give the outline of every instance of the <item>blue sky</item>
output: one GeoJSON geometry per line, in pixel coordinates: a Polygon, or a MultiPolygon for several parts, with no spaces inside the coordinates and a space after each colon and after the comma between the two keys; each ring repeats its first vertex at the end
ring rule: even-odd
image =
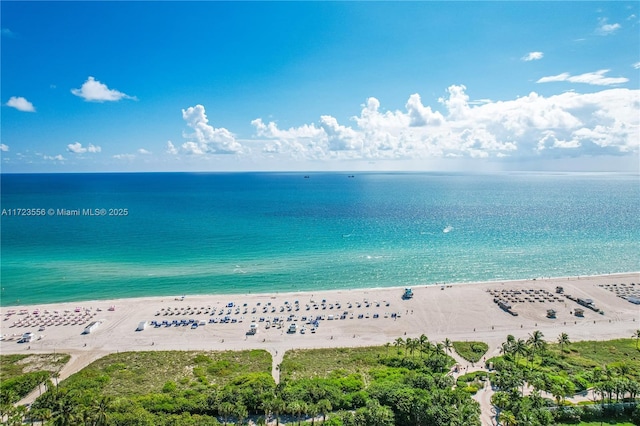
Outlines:
{"type": "Polygon", "coordinates": [[[609,170],[637,171],[640,140],[640,15],[638,2],[247,2],[1,2],[1,151],[3,172],[302,170],[609,170]]]}

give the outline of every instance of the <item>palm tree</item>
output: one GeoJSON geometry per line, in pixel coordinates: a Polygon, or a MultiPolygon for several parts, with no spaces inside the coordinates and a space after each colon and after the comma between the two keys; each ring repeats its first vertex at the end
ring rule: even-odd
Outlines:
{"type": "Polygon", "coordinates": [[[420,347],[420,343],[418,339],[413,339],[407,338],[407,341],[406,346],[409,350],[409,352],[412,356],[414,355],[414,351],[418,349],[420,347]]]}
{"type": "Polygon", "coordinates": [[[111,402],[111,398],[107,396],[103,396],[94,402],[94,407],[93,407],[95,414],[95,419],[94,426],[107,426],[108,422],[108,413],[110,408],[111,402]]]}
{"type": "Polygon", "coordinates": [[[507,426],[513,426],[517,425],[516,419],[514,414],[510,411],[506,410],[501,413],[500,414],[499,418],[502,425],[507,426]]]}
{"type": "Polygon", "coordinates": [[[404,345],[404,341],[402,337],[398,337],[394,342],[394,346],[398,349],[398,352],[399,354],[400,350],[404,345]]]}
{"type": "Polygon", "coordinates": [[[561,353],[564,357],[564,353],[563,349],[564,345],[568,345],[571,343],[569,339],[568,334],[563,332],[563,333],[560,334],[558,338],[558,342],[560,345],[561,351],[561,353]]]}
{"type": "MultiPolygon", "coordinates": [[[[40,421],[40,424],[43,425],[45,421],[47,421],[51,419],[52,415],[51,410],[47,408],[39,408],[35,409],[31,409],[29,412],[30,416],[32,419],[40,421]]],[[[4,416],[0,414],[0,417],[4,416]]]]}
{"type": "Polygon", "coordinates": [[[554,397],[556,400],[556,404],[559,406],[561,402],[564,395],[564,392],[562,386],[555,384],[551,386],[551,393],[554,397]]]}
{"type": "Polygon", "coordinates": [[[446,338],[443,343],[444,348],[446,352],[451,353],[451,350],[453,346],[451,340],[448,338],[446,338]]]}
{"type": "Polygon", "coordinates": [[[277,398],[272,401],[272,405],[271,408],[276,417],[276,426],[279,426],[279,418],[280,414],[284,411],[286,406],[284,401],[280,398],[277,398]]]}
{"type": "Polygon", "coordinates": [[[312,417],[311,418],[311,425],[314,426],[315,422],[315,418],[317,417],[319,413],[319,409],[317,404],[308,404],[307,407],[307,414],[312,417]]]}
{"type": "Polygon", "coordinates": [[[12,411],[9,415],[7,419],[7,424],[11,426],[19,426],[23,425],[25,418],[27,414],[27,408],[23,405],[18,405],[12,409],[12,411]]]}
{"type": "Polygon", "coordinates": [[[632,337],[635,337],[636,341],[636,349],[639,350],[640,350],[638,344],[638,343],[640,339],[640,329],[639,329],[635,331],[632,337]]]}
{"type": "Polygon", "coordinates": [[[234,408],[233,411],[238,420],[238,424],[242,425],[244,423],[244,419],[248,417],[248,411],[246,406],[240,403],[237,403],[234,408]]]}
{"type": "Polygon", "coordinates": [[[405,352],[404,354],[406,358],[407,352],[413,344],[412,341],[413,340],[409,337],[408,336],[405,340],[404,349],[405,347],[405,352]]]}
{"type": "Polygon", "coordinates": [[[386,344],[384,345],[386,349],[386,354],[388,357],[389,352],[389,348],[391,345],[391,343],[387,342],[388,343],[384,343],[386,344]]]}
{"type": "Polygon", "coordinates": [[[419,338],[420,347],[421,357],[429,348],[429,341],[428,337],[424,334],[421,334],[419,338]]]}
{"type": "Polygon", "coordinates": [[[365,408],[360,413],[362,414],[364,422],[367,426],[386,426],[394,424],[394,416],[393,412],[390,408],[383,406],[375,399],[368,400],[365,408]]]}
{"type": "Polygon", "coordinates": [[[506,341],[502,343],[501,348],[501,353],[503,353],[507,359],[511,359],[511,357],[515,355],[515,348],[516,340],[514,336],[512,335],[508,335],[506,341]]]}
{"type": "Polygon", "coordinates": [[[544,348],[546,343],[543,339],[544,336],[542,332],[537,330],[530,334],[527,343],[532,346],[534,356],[536,352],[542,352],[544,348]]]}
{"type": "Polygon", "coordinates": [[[54,419],[54,426],[71,426],[75,424],[76,417],[78,405],[76,403],[69,394],[66,394],[59,400],[54,419]]]}
{"type": "Polygon", "coordinates": [[[287,408],[289,413],[293,414],[291,415],[296,415],[297,419],[298,425],[300,425],[302,413],[306,410],[306,405],[303,401],[295,400],[289,404],[287,408]]]}
{"type": "Polygon", "coordinates": [[[273,401],[272,399],[264,398],[261,404],[261,408],[263,409],[265,421],[269,422],[268,421],[271,413],[273,409],[273,401]]]}
{"type": "Polygon", "coordinates": [[[323,420],[323,425],[326,420],[326,414],[331,411],[333,407],[332,406],[331,402],[327,399],[320,399],[316,405],[318,409],[320,414],[322,414],[323,420]]]}
{"type": "Polygon", "coordinates": [[[226,426],[228,421],[228,417],[233,413],[235,407],[232,403],[225,401],[226,402],[221,402],[218,407],[218,411],[221,416],[223,417],[223,422],[225,426],[226,426]]]}
{"type": "Polygon", "coordinates": [[[82,422],[85,426],[93,426],[94,422],[94,413],[92,408],[90,407],[83,407],[80,414],[81,414],[82,422]]]}
{"type": "Polygon", "coordinates": [[[523,339],[519,339],[513,343],[513,347],[512,351],[515,356],[515,361],[517,365],[517,356],[520,355],[525,356],[527,353],[527,345],[526,343],[523,339]]]}

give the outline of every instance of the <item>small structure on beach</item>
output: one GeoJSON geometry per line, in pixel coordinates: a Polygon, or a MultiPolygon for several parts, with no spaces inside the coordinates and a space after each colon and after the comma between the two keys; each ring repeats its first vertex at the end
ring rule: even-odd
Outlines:
{"type": "Polygon", "coordinates": [[[249,329],[246,334],[249,335],[253,335],[257,334],[258,330],[258,327],[256,323],[254,322],[253,321],[250,325],[249,329]]]}
{"type": "Polygon", "coordinates": [[[564,292],[564,288],[561,286],[557,286],[556,289],[556,293],[561,294],[565,293],[564,292]]]}
{"type": "Polygon", "coordinates": [[[579,304],[592,309],[596,307],[595,306],[594,303],[592,299],[589,299],[577,298],[577,303],[579,303],[579,304]]]}
{"type": "Polygon", "coordinates": [[[147,321],[141,321],[136,329],[136,331],[141,331],[145,330],[147,325],[147,321]]]}
{"type": "Polygon", "coordinates": [[[82,334],[89,334],[96,330],[100,324],[100,321],[95,321],[93,322],[92,322],[88,325],[85,328],[82,334]]]}
{"type": "Polygon", "coordinates": [[[494,300],[498,305],[501,309],[510,314],[513,316],[518,316],[517,312],[513,310],[511,305],[505,301],[496,298],[494,300]]]}
{"type": "Polygon", "coordinates": [[[584,317],[584,310],[581,308],[575,308],[574,311],[575,316],[580,317],[584,317]]]}
{"type": "Polygon", "coordinates": [[[556,311],[552,309],[548,309],[550,310],[547,310],[547,318],[554,319],[556,318],[556,311]]]}
{"type": "Polygon", "coordinates": [[[34,340],[35,338],[35,337],[34,333],[30,332],[27,332],[22,335],[22,336],[18,341],[18,343],[28,343],[34,340]]]}
{"type": "Polygon", "coordinates": [[[413,298],[413,294],[414,295],[411,288],[405,288],[402,298],[406,300],[409,299],[413,298]]]}

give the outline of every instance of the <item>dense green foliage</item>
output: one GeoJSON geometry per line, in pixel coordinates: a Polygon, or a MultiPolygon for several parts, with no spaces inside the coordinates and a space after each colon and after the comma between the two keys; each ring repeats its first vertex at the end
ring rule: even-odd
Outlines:
{"type": "Polygon", "coordinates": [[[432,344],[424,335],[419,338],[397,339],[394,343],[383,347],[326,349],[287,352],[282,364],[283,381],[281,385],[284,398],[297,398],[308,407],[331,407],[330,411],[339,410],[330,416],[326,424],[335,426],[418,425],[480,425],[479,406],[464,390],[454,388],[452,378],[446,374],[454,363],[453,359],[446,355],[446,344],[432,344]]]}
{"type": "Polygon", "coordinates": [[[473,341],[469,342],[452,342],[453,347],[456,353],[466,360],[470,362],[478,362],[485,355],[489,348],[487,344],[483,342],[478,342],[473,341]]]}
{"type": "Polygon", "coordinates": [[[298,423],[305,418],[312,423],[319,417],[328,424],[349,426],[404,425],[444,426],[454,424],[479,425],[479,407],[464,390],[454,388],[452,378],[446,374],[455,361],[446,355],[445,345],[429,343],[425,336],[420,339],[398,339],[393,346],[290,351],[286,354],[281,365],[281,382],[277,387],[270,373],[272,357],[264,351],[229,352],[145,352],[113,354],[100,359],[55,387],[49,382],[47,392],[32,405],[31,418],[59,424],[122,425],[208,425],[226,424],[231,420],[242,424],[249,415],[280,421],[284,414],[298,423]]]}
{"type": "MultiPolygon", "coordinates": [[[[492,401],[500,414],[500,424],[542,426],[604,420],[640,424],[640,410],[635,401],[640,392],[640,353],[631,339],[600,342],[571,343],[566,333],[559,336],[556,344],[547,343],[537,330],[526,340],[509,336],[502,347],[503,355],[486,361],[495,369],[490,373],[479,371],[459,376],[456,382],[447,374],[455,362],[447,353],[456,345],[452,342],[432,343],[426,337],[399,339],[382,347],[297,350],[287,352],[280,367],[281,384],[276,385],[271,375],[271,357],[266,351],[220,352],[134,352],[108,355],[56,386],[48,379],[50,372],[37,377],[14,366],[3,366],[3,386],[28,388],[30,381],[47,380],[47,390],[32,406],[28,416],[25,408],[2,404],[2,412],[7,424],[19,424],[24,418],[52,425],[197,425],[244,424],[250,415],[258,425],[274,419],[279,425],[287,414],[288,424],[315,423],[318,418],[328,426],[480,426],[479,405],[470,396],[490,380],[496,391],[492,401]],[[596,404],[572,405],[565,402],[565,397],[590,386],[597,394],[596,404]],[[542,397],[546,390],[553,398],[542,397]]],[[[462,349],[484,356],[480,342],[465,342],[462,349]]],[[[4,358],[13,364],[24,364],[25,357],[4,358]]]]}
{"type": "Polygon", "coordinates": [[[106,395],[119,396],[138,395],[146,393],[161,393],[165,387],[174,385],[176,390],[205,390],[211,385],[224,385],[240,376],[251,373],[266,373],[270,378],[271,366],[271,356],[267,351],[254,350],[250,351],[203,352],[181,351],[126,352],[106,356],[96,361],[65,381],[60,387],[67,389],[99,392],[106,395]]]}
{"type": "Polygon", "coordinates": [[[492,382],[500,391],[493,395],[493,402],[501,411],[500,420],[505,424],[518,424],[526,420],[533,425],[549,425],[555,422],[577,423],[582,420],[625,419],[633,417],[638,410],[635,401],[640,392],[640,354],[631,338],[604,342],[589,342],[571,343],[565,332],[558,336],[556,345],[546,342],[542,333],[535,330],[527,340],[517,339],[510,335],[502,346],[503,355],[486,361],[497,370],[492,382]],[[582,406],[566,406],[564,399],[590,387],[600,399],[600,405],[582,406]],[[524,395],[525,385],[531,386],[534,390],[529,396],[524,395]],[[555,401],[541,397],[543,391],[552,395],[555,401]],[[557,409],[549,410],[549,405],[557,405],[557,409]],[[628,404],[613,404],[627,400],[628,404]]]}
{"type": "Polygon", "coordinates": [[[456,381],[456,386],[474,395],[480,388],[482,388],[489,379],[487,372],[483,371],[476,371],[470,373],[459,376],[456,381]]]}
{"type": "Polygon", "coordinates": [[[377,366],[380,358],[391,354],[395,349],[378,346],[374,347],[344,348],[327,348],[311,350],[291,350],[287,352],[280,366],[280,375],[281,379],[292,380],[300,378],[318,376],[327,376],[337,369],[342,371],[347,374],[368,372],[373,367],[377,366]]]}
{"type": "Polygon", "coordinates": [[[70,357],[66,354],[32,354],[28,355],[0,355],[0,404],[6,404],[15,403],[27,395],[40,384],[57,374],[62,367],[67,363],[70,357]]]}

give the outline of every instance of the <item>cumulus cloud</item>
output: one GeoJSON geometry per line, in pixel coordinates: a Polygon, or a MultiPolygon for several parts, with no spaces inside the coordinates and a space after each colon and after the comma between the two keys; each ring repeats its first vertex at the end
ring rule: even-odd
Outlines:
{"type": "Polygon", "coordinates": [[[75,143],[67,145],[67,151],[70,152],[77,154],[90,153],[97,153],[101,152],[101,147],[99,146],[94,146],[93,144],[89,144],[87,147],[83,147],[81,143],[77,142],[75,142],[75,143]]]}
{"type": "MultiPolygon", "coordinates": [[[[244,151],[242,145],[236,141],[235,135],[225,128],[215,128],[210,125],[206,115],[204,106],[200,105],[181,110],[183,118],[187,124],[195,132],[188,134],[183,134],[183,138],[188,139],[181,147],[183,153],[196,155],[213,154],[240,154],[244,151]]],[[[169,142],[168,148],[172,148],[174,145],[169,142]]]]}
{"type": "Polygon", "coordinates": [[[531,61],[538,60],[542,59],[544,55],[543,52],[535,51],[534,52],[530,52],[526,55],[521,58],[522,61],[531,61]]]}
{"type": "Polygon", "coordinates": [[[598,26],[596,29],[596,34],[606,36],[606,35],[610,35],[614,33],[619,29],[621,28],[621,25],[617,23],[611,24],[609,24],[607,19],[602,17],[599,21],[598,26]]]}
{"type": "Polygon", "coordinates": [[[79,89],[72,89],[70,93],[82,98],[86,101],[98,102],[111,101],[118,101],[122,99],[131,99],[136,100],[136,98],[114,89],[110,89],[104,84],[97,80],[90,75],[87,80],[79,89]]]}
{"type": "Polygon", "coordinates": [[[5,144],[1,143],[3,144],[0,144],[0,151],[3,152],[8,152],[9,150],[9,146],[5,144]]]}
{"type": "Polygon", "coordinates": [[[7,106],[12,107],[20,111],[27,112],[35,112],[35,108],[34,108],[33,104],[23,97],[14,97],[16,96],[10,98],[6,105],[7,106]]]}
{"type": "Polygon", "coordinates": [[[151,152],[143,148],[139,148],[137,152],[140,154],[145,155],[150,155],[151,153],[151,152]]]}
{"type": "Polygon", "coordinates": [[[57,161],[62,161],[60,162],[67,160],[61,155],[60,154],[53,156],[45,155],[42,157],[46,160],[57,161]]]}
{"type": "Polygon", "coordinates": [[[581,83],[592,85],[609,86],[622,84],[628,82],[630,79],[623,77],[608,77],[604,76],[611,70],[605,69],[594,72],[586,73],[574,76],[573,76],[566,72],[553,76],[541,77],[536,83],[562,82],[581,83]]]}
{"type": "Polygon", "coordinates": [[[416,127],[430,125],[438,126],[443,122],[444,118],[439,112],[433,112],[429,106],[425,107],[422,103],[420,95],[416,93],[411,95],[405,106],[409,117],[409,124],[416,127]]]}
{"type": "MultiPolygon", "coordinates": [[[[288,156],[296,159],[317,160],[342,159],[376,160],[460,157],[475,158],[538,158],[545,155],[578,155],[586,152],[593,154],[603,150],[609,155],[637,152],[640,144],[640,103],[637,101],[640,91],[620,88],[585,94],[571,92],[545,97],[534,92],[514,100],[488,101],[473,106],[463,85],[452,85],[447,90],[447,95],[437,99],[445,111],[435,111],[429,106],[425,106],[418,94],[410,95],[404,110],[384,111],[376,98],[368,98],[358,116],[352,117],[352,125],[342,124],[334,117],[327,115],[321,116],[318,122],[280,130],[276,122],[265,123],[260,117],[252,121],[256,135],[263,144],[262,153],[269,156],[288,156]]],[[[198,144],[192,144],[191,150],[199,150],[198,144]]]]}

